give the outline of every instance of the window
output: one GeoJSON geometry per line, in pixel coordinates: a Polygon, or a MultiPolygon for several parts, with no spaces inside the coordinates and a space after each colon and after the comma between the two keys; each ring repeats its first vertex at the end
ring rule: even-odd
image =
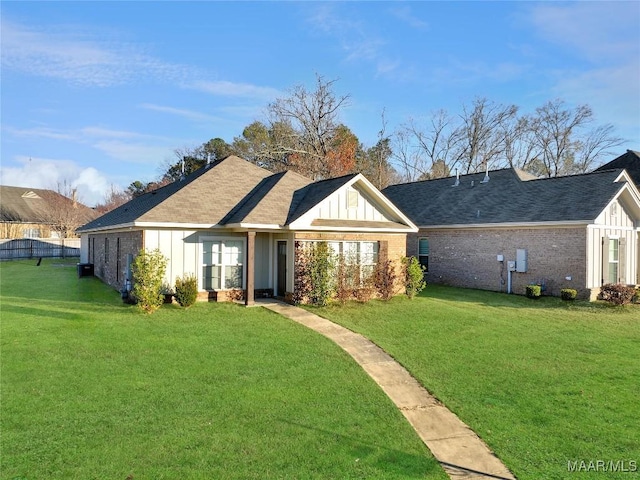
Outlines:
{"type": "Polygon", "coordinates": [[[40,238],[40,230],[37,228],[27,228],[23,229],[23,238],[40,238]]]}
{"type": "Polygon", "coordinates": [[[429,241],[427,237],[423,237],[419,239],[418,254],[418,258],[420,263],[424,268],[426,273],[428,271],[429,255],[429,241]]]}
{"type": "Polygon", "coordinates": [[[208,290],[243,288],[244,244],[243,240],[206,240],[202,242],[203,254],[203,289],[208,290]]]}
{"type": "Polygon", "coordinates": [[[326,242],[336,258],[342,258],[346,267],[359,267],[359,271],[354,276],[359,278],[361,282],[374,273],[378,261],[379,251],[379,242],[355,242],[351,241],[339,242],[326,242]]]}
{"type": "Polygon", "coordinates": [[[619,273],[619,239],[615,238],[609,238],[608,253],[608,259],[609,263],[608,267],[608,279],[609,283],[618,283],[619,273]]]}
{"type": "Polygon", "coordinates": [[[347,208],[357,208],[358,206],[358,200],[359,196],[357,191],[355,190],[350,189],[348,190],[347,191],[347,208]]]}

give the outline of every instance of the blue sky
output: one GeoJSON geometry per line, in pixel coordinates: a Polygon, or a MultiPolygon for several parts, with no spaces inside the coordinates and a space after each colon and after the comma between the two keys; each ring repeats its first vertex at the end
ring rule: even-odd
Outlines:
{"type": "Polygon", "coordinates": [[[78,187],[81,200],[89,206],[101,201],[112,184],[123,189],[135,180],[149,181],[157,177],[168,162],[175,162],[174,149],[196,146],[216,136],[231,142],[251,121],[262,118],[266,105],[296,85],[314,86],[316,73],[335,80],[335,92],[352,96],[341,118],[367,147],[375,143],[384,108],[388,134],[410,118],[420,118],[441,107],[455,113],[476,97],[518,106],[527,113],[548,101],[561,97],[571,106],[588,103],[595,111],[597,124],[611,123],[626,141],[619,149],[640,149],[640,2],[208,2],[1,2],[1,111],[0,180],[1,184],[51,189],[64,180],[78,187]]]}

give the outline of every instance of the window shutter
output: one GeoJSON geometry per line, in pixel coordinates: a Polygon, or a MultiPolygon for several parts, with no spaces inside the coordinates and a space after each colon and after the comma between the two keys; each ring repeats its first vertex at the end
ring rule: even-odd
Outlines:
{"type": "Polygon", "coordinates": [[[608,257],[609,249],[609,238],[605,235],[602,240],[601,253],[601,285],[608,283],[608,275],[609,261],[608,257]]]}
{"type": "Polygon", "coordinates": [[[619,252],[618,257],[619,261],[618,266],[618,283],[626,284],[626,267],[625,269],[626,263],[626,238],[619,238],[619,247],[618,245],[619,252]]]}
{"type": "Polygon", "coordinates": [[[378,253],[379,263],[383,263],[387,261],[388,257],[388,241],[380,241],[379,244],[379,249],[378,253]]]}

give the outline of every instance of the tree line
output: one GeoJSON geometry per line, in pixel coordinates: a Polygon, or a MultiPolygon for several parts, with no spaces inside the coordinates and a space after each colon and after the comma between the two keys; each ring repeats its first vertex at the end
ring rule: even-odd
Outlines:
{"type": "Polygon", "coordinates": [[[385,112],[381,113],[381,127],[375,145],[366,147],[340,119],[340,112],[350,104],[350,95],[340,95],[335,92],[336,80],[328,80],[317,74],[315,84],[311,90],[299,84],[266,107],[266,120],[255,120],[230,142],[217,137],[197,146],[175,150],[176,160],[167,162],[160,179],[147,183],[135,181],[124,191],[113,188],[98,209],[107,211],[136,196],[172,182],[210,162],[214,162],[233,154],[273,172],[292,170],[315,180],[330,178],[358,172],[363,174],[379,189],[395,183],[445,177],[458,173],[472,173],[480,170],[510,167],[522,169],[538,176],[550,177],[588,172],[625,140],[615,135],[612,124],[596,125],[594,113],[588,105],[569,106],[561,99],[548,101],[531,113],[521,113],[518,106],[497,103],[485,98],[476,98],[470,103],[462,105],[459,113],[438,110],[422,118],[411,118],[392,132],[387,132],[385,112]]]}

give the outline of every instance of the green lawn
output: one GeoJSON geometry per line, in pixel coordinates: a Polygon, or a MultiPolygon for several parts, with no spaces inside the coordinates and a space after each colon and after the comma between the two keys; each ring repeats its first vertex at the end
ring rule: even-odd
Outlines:
{"type": "Polygon", "coordinates": [[[354,304],[311,309],[316,313],[367,336],[397,359],[427,388],[483,438],[519,479],[621,479],[640,478],[638,472],[568,471],[568,462],[612,461],[620,470],[633,468],[632,460],[640,470],[640,306],[612,307],[585,303],[567,304],[556,298],[545,298],[535,301],[523,297],[429,285],[421,296],[413,300],[398,297],[387,303],[376,301],[366,305],[354,304]]]}
{"type": "Polygon", "coordinates": [[[74,264],[61,266],[61,260],[50,260],[37,267],[34,261],[0,262],[1,371],[0,410],[0,476],[4,479],[357,479],[446,479],[446,475],[390,400],[346,353],[322,336],[264,309],[220,304],[198,304],[185,311],[171,304],[148,317],[120,301],[119,294],[92,278],[77,278],[74,264]]]}

